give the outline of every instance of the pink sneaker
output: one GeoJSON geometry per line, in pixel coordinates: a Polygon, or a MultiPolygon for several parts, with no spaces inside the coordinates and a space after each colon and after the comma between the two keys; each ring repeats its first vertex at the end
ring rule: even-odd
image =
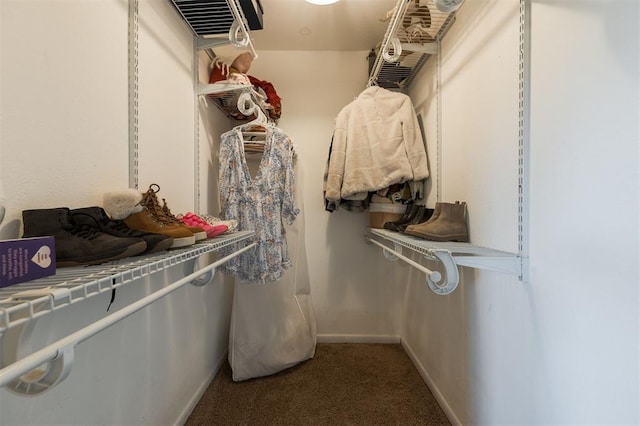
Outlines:
{"type": "Polygon", "coordinates": [[[229,228],[225,225],[217,225],[213,226],[209,224],[196,215],[190,212],[185,213],[187,214],[177,216],[180,220],[188,226],[197,226],[205,230],[207,234],[207,238],[212,238],[224,234],[229,228]]]}

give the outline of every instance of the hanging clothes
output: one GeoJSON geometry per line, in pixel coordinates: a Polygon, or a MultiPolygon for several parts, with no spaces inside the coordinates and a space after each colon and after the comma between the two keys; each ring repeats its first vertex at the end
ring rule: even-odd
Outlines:
{"type": "Polygon", "coordinates": [[[265,137],[263,154],[255,177],[251,176],[244,150],[242,132],[243,125],[236,127],[222,135],[219,153],[219,191],[221,199],[222,215],[226,220],[237,220],[239,230],[251,230],[256,233],[257,247],[232,259],[222,267],[222,271],[238,277],[242,282],[261,283],[278,280],[283,275],[283,270],[291,266],[287,246],[283,221],[291,225],[300,211],[295,207],[293,158],[293,142],[280,128],[268,125],[264,126],[265,137]]]}
{"type": "Polygon", "coordinates": [[[371,86],[363,91],[356,99],[342,109],[336,119],[331,150],[327,165],[324,185],[325,199],[328,204],[338,205],[341,200],[362,200],[371,192],[380,190],[395,184],[426,179],[429,175],[425,145],[411,99],[407,95],[375,86],[371,86]]]}
{"type": "MultiPolygon", "coordinates": [[[[235,282],[229,337],[229,351],[228,358],[234,381],[241,381],[273,374],[314,357],[317,339],[316,319],[313,308],[305,240],[305,221],[303,197],[296,197],[300,204],[300,213],[291,225],[285,224],[287,241],[293,266],[285,271],[281,279],[269,285],[246,285],[235,282]]],[[[296,194],[303,194],[302,170],[295,166],[296,180],[296,194]]]]}

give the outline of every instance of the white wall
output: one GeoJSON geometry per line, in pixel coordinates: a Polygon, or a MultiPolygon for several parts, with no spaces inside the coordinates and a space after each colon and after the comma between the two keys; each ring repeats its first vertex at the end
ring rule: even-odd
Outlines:
{"type": "Polygon", "coordinates": [[[307,51],[261,51],[258,59],[253,62],[249,73],[261,79],[272,82],[282,100],[282,117],[277,125],[293,138],[296,145],[298,167],[304,169],[304,203],[306,210],[306,240],[312,294],[320,339],[342,339],[346,334],[351,339],[377,339],[386,336],[398,336],[401,301],[393,284],[394,272],[383,259],[377,247],[364,244],[364,229],[368,223],[368,213],[357,213],[341,210],[331,213],[324,211],[322,186],[324,171],[336,115],[366,87],[367,75],[367,52],[307,51]]]}
{"type": "MultiPolygon", "coordinates": [[[[22,209],[101,205],[104,192],[128,188],[128,4],[128,0],[72,1],[51,0],[31,1],[0,1],[0,57],[1,69],[0,104],[0,173],[7,216],[0,226],[0,238],[20,237],[22,209]]],[[[0,424],[172,424],[184,421],[226,354],[232,289],[218,276],[206,287],[187,286],[77,346],[74,366],[66,381],[36,398],[25,398],[0,388],[0,424]]],[[[158,183],[174,214],[194,209],[195,113],[192,68],[192,35],[167,1],[140,1],[139,50],[139,133],[140,189],[145,191],[150,183],[158,183]]],[[[23,355],[61,338],[87,324],[105,316],[110,294],[105,294],[53,313],[36,323],[33,336],[21,346],[23,355]]],[[[117,290],[112,312],[186,275],[180,265],[149,280],[139,280],[117,290]]],[[[229,127],[229,121],[210,108],[199,110],[203,124],[216,134],[229,127]]],[[[204,206],[213,213],[218,209],[215,196],[208,200],[209,182],[202,179],[204,206]]],[[[200,160],[205,167],[210,167],[209,145],[202,143],[200,160]]]]}
{"type": "Polygon", "coordinates": [[[533,334],[536,350],[535,400],[546,410],[539,410],[539,420],[566,423],[638,423],[639,375],[638,307],[639,211],[638,205],[639,165],[638,161],[639,135],[639,3],[619,1],[564,2],[558,1],[534,2],[532,17],[534,36],[532,52],[532,134],[531,289],[530,305],[535,316],[533,334]]]}
{"type": "MultiPolygon", "coordinates": [[[[525,284],[508,275],[464,269],[460,287],[450,296],[440,297],[428,293],[420,276],[408,285],[404,338],[455,422],[485,424],[636,424],[639,420],[638,277],[638,140],[639,92],[638,3],[629,1],[532,1],[531,165],[530,280],[525,284]]],[[[517,197],[517,57],[519,1],[485,0],[467,3],[443,44],[442,201],[468,200],[471,242],[517,252],[517,197]]],[[[429,63],[413,86],[411,96],[426,115],[427,129],[435,124],[435,63],[429,63]]]]}

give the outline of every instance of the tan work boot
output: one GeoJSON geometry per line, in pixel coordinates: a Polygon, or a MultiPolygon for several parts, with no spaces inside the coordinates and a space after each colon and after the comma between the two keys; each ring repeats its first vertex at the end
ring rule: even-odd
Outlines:
{"type": "Polygon", "coordinates": [[[173,243],[170,248],[175,248],[188,246],[195,243],[195,237],[192,232],[184,228],[168,222],[154,212],[158,208],[148,208],[143,199],[143,194],[136,190],[131,189],[121,191],[108,193],[104,194],[104,209],[112,219],[124,221],[127,226],[135,230],[148,233],[155,233],[169,236],[173,238],[173,243]]]}
{"type": "Polygon", "coordinates": [[[163,198],[164,205],[160,208],[160,203],[156,194],[160,191],[160,186],[156,183],[152,183],[147,191],[142,196],[142,204],[146,206],[160,221],[179,226],[190,231],[196,237],[196,241],[207,239],[207,232],[203,229],[196,226],[186,226],[182,221],[175,217],[167,205],[167,201],[163,198]],[[159,189],[154,189],[155,186],[159,189]]]}
{"type": "Polygon", "coordinates": [[[168,207],[165,199],[163,199],[164,204],[161,208],[156,194],[160,189],[159,185],[155,184],[151,184],[146,192],[142,196],[142,203],[155,215],[157,219],[165,223],[181,227],[191,232],[194,236],[196,241],[198,241],[208,238],[205,230],[201,228],[188,226],[183,223],[173,215],[168,207]],[[157,190],[153,188],[157,186],[157,190]]]}
{"type": "Polygon", "coordinates": [[[170,248],[176,248],[188,246],[194,244],[196,240],[194,234],[188,230],[173,224],[160,221],[150,210],[145,209],[142,211],[131,215],[124,219],[125,224],[132,229],[144,232],[148,232],[157,233],[170,236],[174,239],[173,243],[170,248]]]}
{"type": "Polygon", "coordinates": [[[192,226],[188,225],[172,214],[167,204],[165,199],[163,197],[163,211],[165,215],[171,222],[183,227],[191,231],[194,235],[197,241],[203,240],[208,238],[206,230],[204,228],[197,226],[192,226]]]}
{"type": "Polygon", "coordinates": [[[438,203],[436,207],[438,215],[434,212],[435,219],[413,226],[409,229],[405,230],[406,233],[413,235],[432,241],[446,241],[469,242],[468,233],[465,215],[466,206],[465,202],[458,202],[454,203],[438,203]]]}

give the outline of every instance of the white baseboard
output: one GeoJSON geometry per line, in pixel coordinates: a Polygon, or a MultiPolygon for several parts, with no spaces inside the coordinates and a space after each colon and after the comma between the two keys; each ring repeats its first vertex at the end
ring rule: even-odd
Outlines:
{"type": "Polygon", "coordinates": [[[443,410],[450,422],[455,426],[462,426],[462,424],[438,388],[433,381],[409,344],[403,339],[401,339],[401,344],[407,354],[429,388],[443,410]]]}
{"type": "Polygon", "coordinates": [[[174,426],[181,426],[185,424],[189,416],[192,412],[198,403],[217,374],[222,367],[228,356],[228,352],[224,352],[218,360],[214,369],[209,376],[205,378],[197,390],[194,394],[185,408],[181,413],[174,424],[174,426]]]}
{"type": "Polygon", "coordinates": [[[401,342],[400,336],[382,335],[362,335],[356,334],[352,335],[340,334],[317,334],[317,343],[384,343],[389,344],[393,343],[397,344],[401,342]]]}

